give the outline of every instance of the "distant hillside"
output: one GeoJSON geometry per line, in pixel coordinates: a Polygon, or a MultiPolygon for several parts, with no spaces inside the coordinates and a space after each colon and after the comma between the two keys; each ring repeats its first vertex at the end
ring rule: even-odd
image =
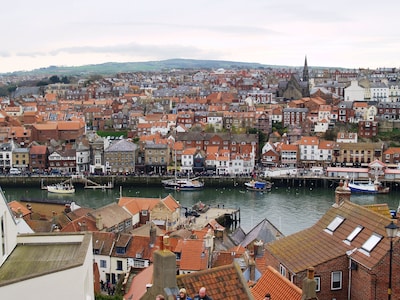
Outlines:
{"type": "Polygon", "coordinates": [[[23,71],[1,74],[4,75],[12,75],[16,76],[23,75],[68,75],[66,76],[75,75],[98,74],[113,74],[125,72],[152,71],[163,71],[175,69],[217,69],[222,68],[226,69],[239,68],[239,69],[248,68],[254,69],[261,68],[273,68],[286,67],[282,66],[265,65],[257,63],[251,63],[216,60],[204,60],[182,59],[170,59],[168,60],[141,62],[137,62],[115,63],[111,62],[102,64],[88,65],[73,67],[57,66],[53,66],[45,68],[36,69],[31,71],[23,71]]]}

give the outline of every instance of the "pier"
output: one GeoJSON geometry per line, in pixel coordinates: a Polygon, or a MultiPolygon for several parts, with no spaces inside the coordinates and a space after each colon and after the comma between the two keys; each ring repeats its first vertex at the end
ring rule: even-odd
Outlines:
{"type": "Polygon", "coordinates": [[[225,208],[225,207],[220,206],[218,207],[211,207],[207,209],[207,211],[199,213],[201,215],[198,217],[191,216],[186,219],[190,223],[189,227],[193,229],[201,229],[205,227],[210,221],[215,219],[219,224],[225,227],[230,230],[234,230],[240,226],[240,209],[225,208]]]}

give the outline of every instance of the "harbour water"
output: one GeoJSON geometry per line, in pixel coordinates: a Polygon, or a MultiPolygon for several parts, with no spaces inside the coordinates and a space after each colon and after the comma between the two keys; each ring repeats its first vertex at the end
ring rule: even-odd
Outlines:
{"type": "MultiPolygon", "coordinates": [[[[8,201],[26,199],[68,199],[75,202],[80,206],[96,208],[118,201],[120,196],[162,198],[170,194],[184,207],[190,207],[200,201],[211,206],[240,209],[240,224],[244,231],[248,232],[262,220],[267,219],[273,224],[286,236],[312,226],[330,207],[334,202],[334,187],[326,188],[306,188],[302,187],[296,188],[275,187],[269,192],[252,192],[240,187],[232,188],[206,188],[200,191],[175,191],[162,188],[137,187],[120,189],[117,187],[111,190],[90,190],[78,186],[74,195],[62,195],[50,194],[46,191],[39,188],[10,188],[6,187],[2,189],[8,201]]],[[[398,209],[400,192],[393,191],[388,194],[372,195],[363,194],[351,196],[351,200],[358,204],[387,203],[391,209],[398,209]]]]}

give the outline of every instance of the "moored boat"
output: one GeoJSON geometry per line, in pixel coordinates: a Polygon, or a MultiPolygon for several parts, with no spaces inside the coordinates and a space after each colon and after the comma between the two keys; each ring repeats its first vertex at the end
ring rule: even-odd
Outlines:
{"type": "Polygon", "coordinates": [[[348,183],[348,186],[353,193],[370,193],[377,194],[375,193],[382,194],[389,193],[390,189],[389,187],[384,187],[380,181],[376,180],[372,182],[371,178],[368,182],[358,182],[352,181],[348,183]]]}
{"type": "Polygon", "coordinates": [[[58,183],[60,184],[48,185],[46,188],[49,193],[64,194],[71,194],[75,193],[75,188],[70,184],[64,184],[58,183]]]}
{"type": "Polygon", "coordinates": [[[165,189],[170,189],[184,191],[188,191],[199,190],[203,188],[205,183],[201,181],[196,178],[188,178],[184,179],[174,178],[173,179],[169,179],[161,181],[165,189]]]}
{"type": "Polygon", "coordinates": [[[268,181],[260,181],[252,180],[250,181],[245,183],[247,190],[256,191],[267,191],[271,190],[272,186],[272,183],[268,181]]]}

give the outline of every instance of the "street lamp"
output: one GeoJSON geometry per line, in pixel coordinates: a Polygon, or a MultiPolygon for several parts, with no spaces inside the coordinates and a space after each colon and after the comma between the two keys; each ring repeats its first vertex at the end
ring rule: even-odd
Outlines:
{"type": "Polygon", "coordinates": [[[390,240],[390,254],[389,271],[389,275],[388,294],[388,300],[392,299],[391,298],[392,290],[392,266],[393,246],[393,238],[396,237],[399,227],[392,221],[391,222],[391,223],[385,227],[387,235],[387,236],[390,240]]]}

